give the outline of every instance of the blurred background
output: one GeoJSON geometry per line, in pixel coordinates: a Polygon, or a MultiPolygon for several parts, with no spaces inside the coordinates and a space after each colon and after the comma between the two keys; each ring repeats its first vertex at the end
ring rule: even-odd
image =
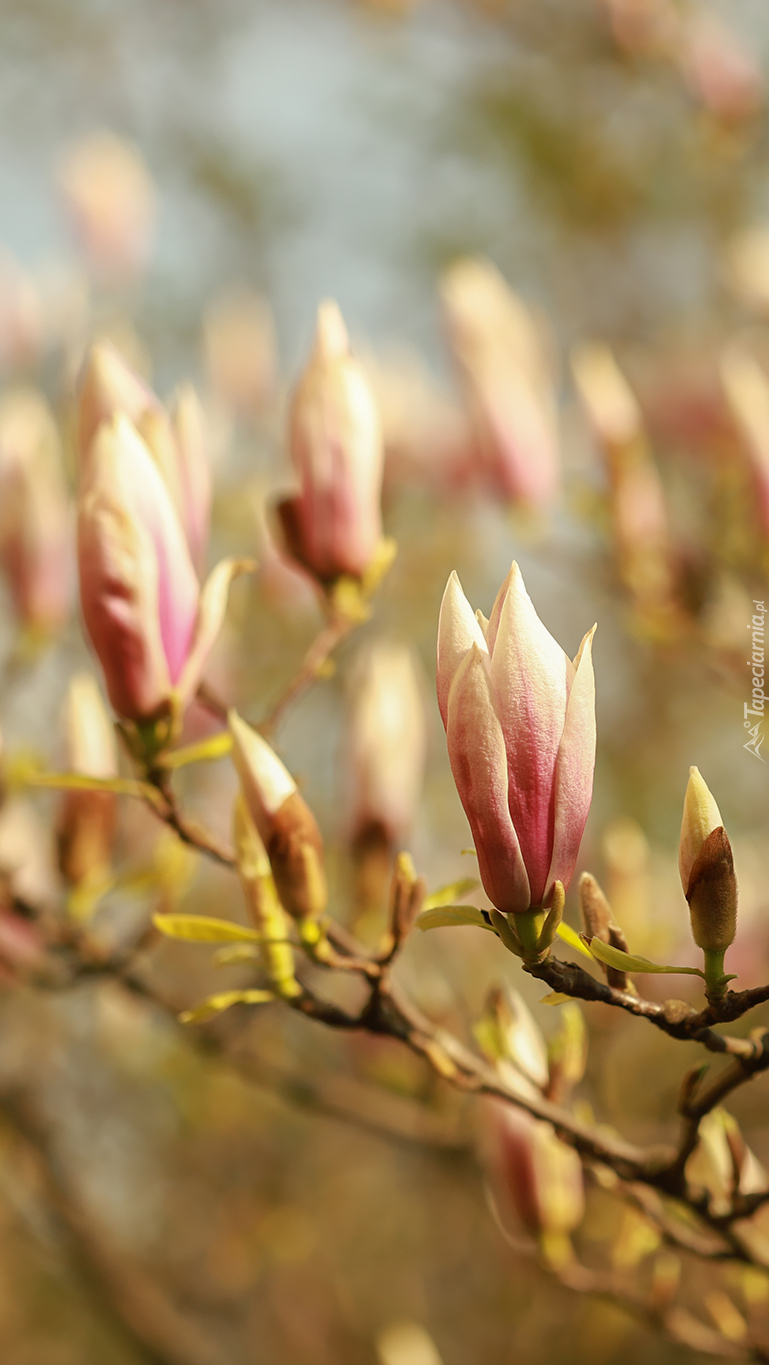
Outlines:
{"type": "MultiPolygon", "coordinates": [[[[769,780],[762,756],[745,750],[749,627],[769,569],[769,143],[766,120],[769,13],[763,0],[359,0],[0,0],[0,466],[17,428],[51,421],[68,488],[73,484],[73,385],[89,340],[106,336],[161,397],[189,378],[201,393],[215,486],[213,551],[257,554],[261,573],[234,589],[228,623],[208,677],[252,721],[274,705],[323,621],[312,585],[281,557],[269,533],[269,502],[294,481],[285,441],[286,398],[309,354],[318,302],[336,298],[380,399],[386,436],[385,523],[400,549],[370,622],[341,650],[338,670],[284,714],[276,744],[319,818],[327,844],[336,913],[373,944],[383,925],[380,887],[363,883],[347,729],[365,652],[378,639],[412,647],[427,752],[423,786],[392,840],[409,848],[432,889],[467,874],[469,834],[450,775],[434,694],[435,623],[447,575],[456,567],[471,603],[487,612],[514,556],[541,617],[570,655],[595,620],[599,739],[596,794],[580,861],[602,880],[634,952],[693,961],[675,862],[688,765],[700,766],[731,833],[741,890],[740,933],[728,965],[744,986],[764,983],[769,965],[766,876],[769,780]],[[494,263],[492,293],[536,353],[536,391],[561,474],[534,510],[496,465],[499,445],[483,425],[484,351],[446,272],[467,256],[494,263]],[[20,393],[48,415],[18,419],[20,393]]],[[[18,986],[12,927],[0,925],[0,957],[11,962],[0,1001],[0,1354],[11,1365],[496,1365],[684,1359],[612,1308],[567,1295],[506,1246],[489,1214],[474,1152],[477,1115],[409,1055],[384,1042],[330,1036],[276,1008],[210,1025],[248,1053],[253,1086],[216,1060],[215,1047],[116,985],[97,982],[61,996],[18,986]]],[[[66,896],[53,837],[62,798],[23,790],[23,765],[68,766],[61,710],[71,675],[92,664],[78,624],[66,550],[56,571],[64,604],[37,614],[19,589],[6,527],[0,651],[7,798],[0,814],[3,897],[60,912],[66,896]]],[[[141,806],[120,806],[113,881],[93,909],[93,933],[109,945],[129,940],[159,907],[243,917],[236,881],[187,853],[141,806]]],[[[671,1139],[678,1081],[699,1051],[587,1006],[592,1050],[579,1104],[638,1142],[671,1139]]],[[[486,935],[462,928],[410,941],[398,971],[424,1011],[467,1037],[490,985],[514,981],[549,1034],[558,1014],[537,1004],[543,992],[486,935]]],[[[223,984],[204,949],[161,943],[144,968],[180,1010],[223,984]]],[[[632,1271],[649,1249],[599,1191],[582,1232],[586,1260],[614,1255],[632,1271]]],[[[200,765],[179,781],[185,801],[215,831],[228,834],[234,785],[228,764],[200,765]]],[[[753,1150],[769,1162],[768,1109],[761,1082],[734,1103],[753,1150]]],[[[212,730],[201,707],[188,718],[190,740],[212,730]]]]}

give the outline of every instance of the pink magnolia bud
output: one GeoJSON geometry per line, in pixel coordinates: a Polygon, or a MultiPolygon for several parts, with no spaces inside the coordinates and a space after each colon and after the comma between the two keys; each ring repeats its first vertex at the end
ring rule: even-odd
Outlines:
{"type": "MultiPolygon", "coordinates": [[[[105,873],[109,865],[116,814],[116,798],[112,792],[70,790],[64,795],[58,825],[59,860],[62,873],[69,883],[76,886],[105,873]]],[[[68,768],[73,772],[95,778],[110,778],[117,775],[118,764],[115,734],[95,679],[91,673],[79,673],[70,680],[65,707],[65,725],[68,768]]]]}
{"type": "Polygon", "coordinates": [[[556,880],[569,886],[591,802],[595,748],[594,684],[591,651],[593,630],[585,636],[573,664],[538,618],[515,562],[496,598],[489,621],[473,613],[455,572],[450,576],[441,607],[438,635],[437,689],[454,779],[474,837],[482,883],[494,907],[506,914],[549,905],[556,880]]]}
{"type": "Polygon", "coordinates": [[[713,115],[728,123],[737,123],[755,116],[764,104],[766,92],[762,70],[754,55],[741,41],[734,31],[712,14],[693,11],[684,24],[681,36],[679,59],[684,77],[691,91],[713,115]]]}
{"type": "Polygon", "coordinates": [[[57,429],[50,410],[41,395],[29,388],[8,391],[0,401],[0,559],[6,572],[18,615],[25,626],[44,633],[60,628],[70,612],[72,588],[71,513],[63,476],[63,460],[57,429]]]}
{"type": "Polygon", "coordinates": [[[59,172],[59,187],[82,249],[90,265],[96,272],[110,277],[129,278],[141,273],[149,257],[154,231],[156,209],[154,185],[144,161],[136,147],[106,131],[91,133],[69,149],[62,161],[59,172]]]}
{"type": "Polygon", "coordinates": [[[487,1125],[485,1147],[492,1188],[499,1217],[506,1230],[513,1231],[516,1223],[523,1226],[532,1236],[552,1240],[568,1237],[584,1216],[584,1188],[581,1164],[577,1153],[558,1138],[552,1126],[509,1104],[494,1100],[486,1103],[485,1110],[487,1125]]]}
{"type": "Polygon", "coordinates": [[[353,839],[373,828],[382,829],[390,847],[399,844],[407,834],[413,821],[422,786],[426,746],[426,720],[423,694],[413,655],[406,646],[379,640],[360,656],[351,674],[347,709],[346,764],[349,792],[350,828],[353,839]]]}
{"type": "Polygon", "coordinates": [[[689,904],[694,941],[705,951],[723,953],[734,940],[737,920],[737,887],[731,848],[717,804],[697,768],[692,765],[686,790],[679,848],[679,869],[684,893],[689,904]]]}
{"type": "Polygon", "coordinates": [[[92,346],[86,358],[80,379],[78,403],[78,437],[81,467],[87,462],[92,441],[101,424],[116,413],[124,413],[136,428],[153,457],[163,478],[183,527],[193,562],[199,571],[204,567],[210,514],[211,490],[204,417],[197,395],[191,385],[184,385],[177,392],[171,417],[148,385],[133,371],[116,348],[109,341],[99,341],[92,346]]]}
{"type": "Polygon", "coordinates": [[[248,561],[224,560],[212,571],[201,593],[180,523],[168,491],[149,450],[125,415],[119,414],[100,428],[90,450],[79,494],[78,547],[82,612],[87,629],[103,668],[111,703],[120,716],[139,722],[153,718],[175,701],[180,708],[191,700],[219,630],[225,610],[227,590],[233,575],[253,566],[248,561]]]}
{"type": "Polygon", "coordinates": [[[481,456],[492,484],[503,497],[532,506],[544,507],[556,498],[560,484],[558,440],[554,393],[537,330],[529,314],[491,263],[473,259],[458,261],[443,278],[441,293],[451,346],[464,381],[466,396],[481,456]]]}
{"type": "Polygon", "coordinates": [[[361,577],[371,563],[382,539],[381,492],[383,469],[383,446],[379,415],[371,386],[361,365],[350,354],[347,332],[337,305],[329,301],[319,307],[314,351],[294,393],[290,416],[290,447],[301,486],[299,495],[283,500],[278,509],[288,550],[321,582],[331,582],[342,575],[361,577]]]}

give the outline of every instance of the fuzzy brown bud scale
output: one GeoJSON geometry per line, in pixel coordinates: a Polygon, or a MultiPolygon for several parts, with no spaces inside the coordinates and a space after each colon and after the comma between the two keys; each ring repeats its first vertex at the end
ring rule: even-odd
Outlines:
{"type": "Polygon", "coordinates": [[[712,830],[704,841],[691,869],[686,890],[686,898],[689,904],[693,937],[698,946],[706,951],[721,953],[729,947],[735,938],[737,917],[737,886],[730,843],[722,825],[712,830]]]}

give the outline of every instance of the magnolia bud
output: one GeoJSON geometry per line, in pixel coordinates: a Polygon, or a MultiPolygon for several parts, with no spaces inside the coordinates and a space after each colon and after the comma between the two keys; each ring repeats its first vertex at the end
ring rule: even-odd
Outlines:
{"type": "Polygon", "coordinates": [[[546,1253],[563,1260],[569,1256],[568,1237],[582,1219],[584,1212],[584,1189],[581,1162],[576,1152],[560,1140],[550,1124],[536,1119],[510,1104],[492,1100],[485,1106],[489,1129],[486,1143],[492,1186],[498,1213],[504,1227],[508,1229],[518,1221],[533,1235],[537,1237],[546,1253]]]}
{"type": "Polygon", "coordinates": [[[299,495],[283,500],[277,508],[287,548],[321,583],[330,584],[342,575],[361,578],[375,558],[382,539],[381,492],[383,469],[383,447],[380,420],[373,392],[363,367],[351,356],[346,328],[337,305],[329,300],[319,307],[314,350],[293,396],[290,418],[290,447],[301,486],[299,495]]]}
{"type": "Polygon", "coordinates": [[[62,161],[59,173],[59,187],[83,251],[93,269],[107,277],[129,278],[141,272],[147,263],[151,247],[155,220],[155,192],[152,180],[137,147],[107,131],[98,131],[87,136],[69,149],[62,161]]]}
{"type": "Polygon", "coordinates": [[[234,710],[229,713],[229,725],[233,740],[233,758],[248,811],[266,847],[281,903],[294,919],[307,920],[321,917],[326,908],[327,894],[323,861],[323,844],[314,816],[298,791],[296,784],[279,758],[263,738],[240,718],[234,710]]]}
{"type": "MultiPolygon", "coordinates": [[[[597,937],[600,941],[627,953],[627,944],[624,933],[613,921],[610,905],[603,891],[595,878],[586,872],[581,875],[579,886],[580,909],[584,932],[589,939],[597,937]]],[[[622,990],[627,989],[627,974],[623,971],[601,964],[609,985],[622,990]]]]}
{"type": "Polygon", "coordinates": [[[548,1065],[547,1048],[540,1029],[520,994],[511,988],[494,988],[488,995],[484,1011],[473,1030],[476,1039],[484,1054],[507,1079],[512,1066],[541,1093],[548,1084],[548,1065]]]}
{"type": "MultiPolygon", "coordinates": [[[[59,861],[64,878],[73,886],[95,881],[104,876],[109,866],[116,815],[116,800],[113,792],[71,790],[64,795],[58,827],[59,861]]],[[[79,673],[71,679],[67,694],[65,712],[67,758],[70,770],[88,777],[109,778],[117,776],[117,752],[114,732],[95,679],[90,673],[79,673]]]]}
{"type": "Polygon", "coordinates": [[[100,426],[117,412],[123,412],[136,426],[147,411],[159,411],[161,405],[150,387],[132,370],[116,347],[109,341],[101,339],[93,344],[85,357],[78,382],[77,411],[77,436],[81,465],[87,460],[89,448],[100,426]]]}
{"type": "Polygon", "coordinates": [[[697,768],[692,766],[686,791],[679,849],[679,868],[684,893],[689,904],[694,941],[706,952],[723,953],[733,941],[736,933],[737,901],[737,887],[730,844],[716,803],[697,768]]]}

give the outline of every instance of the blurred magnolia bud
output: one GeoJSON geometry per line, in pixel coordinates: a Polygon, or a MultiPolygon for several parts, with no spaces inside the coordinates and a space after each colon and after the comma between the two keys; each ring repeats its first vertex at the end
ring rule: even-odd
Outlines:
{"type": "Polygon", "coordinates": [[[379,640],[360,653],[351,672],[347,694],[347,718],[345,742],[345,765],[348,789],[349,827],[353,844],[372,829],[382,830],[389,848],[397,846],[408,836],[422,789],[426,748],[426,721],[424,697],[414,655],[407,646],[379,640]]]}
{"type": "Polygon", "coordinates": [[[571,357],[572,372],[581,402],[606,465],[609,480],[613,538],[620,576],[642,607],[667,604],[673,592],[669,532],[663,487],[648,445],[642,415],[635,396],[609,348],[592,342],[575,348],[571,357]]]}
{"type": "Polygon", "coordinates": [[[100,426],[116,413],[122,412],[137,426],[147,411],[160,412],[161,406],[159,400],[145,381],[138,376],[111,341],[100,339],[92,345],[85,356],[78,381],[77,402],[77,436],[81,465],[87,458],[89,448],[100,426]]]}
{"type": "Polygon", "coordinates": [[[98,131],[86,136],[69,148],[61,159],[58,176],[59,189],[80,246],[90,266],[97,274],[120,281],[142,274],[151,252],[156,216],[156,196],[153,181],[137,147],[107,131],[98,131]]]}
{"type": "MultiPolygon", "coordinates": [[[[586,872],[581,875],[579,886],[580,910],[584,933],[590,939],[596,937],[601,941],[624,952],[628,951],[624,933],[613,921],[610,904],[597,881],[590,873],[586,872]]],[[[601,964],[609,985],[622,990],[627,989],[627,974],[623,971],[601,964]]]]}
{"type": "Polygon", "coordinates": [[[686,1166],[687,1179],[704,1186],[710,1196],[711,1212],[717,1216],[729,1213],[734,1193],[748,1194],[766,1189],[769,1177],[745,1142],[736,1119],[724,1109],[719,1107],[710,1112],[701,1120],[698,1131],[698,1143],[686,1166]]]}
{"type": "Polygon", "coordinates": [[[43,397],[33,389],[8,390],[0,400],[0,555],[19,618],[32,631],[46,634],[59,628],[69,616],[72,591],[71,512],[63,475],[61,447],[54,419],[43,397]]]}
{"type": "Polygon", "coordinates": [[[707,952],[722,953],[733,941],[736,931],[737,909],[737,887],[730,844],[717,805],[697,768],[692,765],[686,790],[679,848],[679,869],[684,893],[689,904],[693,937],[698,946],[707,952]]]}
{"type": "Polygon", "coordinates": [[[289,920],[278,898],[267,852],[241,792],[236,798],[233,821],[233,833],[238,871],[248,908],[255,927],[264,938],[258,950],[262,965],[271,982],[282,996],[298,994],[299,988],[295,978],[293,953],[289,940],[289,920]]]}
{"type": "Polygon", "coordinates": [[[562,1104],[573,1089],[583,1079],[587,1063],[588,1047],[588,1035],[582,1010],[577,1002],[565,1002],[559,1011],[560,1027],[550,1040],[548,1048],[549,1078],[547,1097],[555,1103],[562,1104]]]}
{"type": "Polygon", "coordinates": [[[738,344],[733,344],[724,353],[721,368],[721,374],[729,409],[737,429],[749,467],[759,528],[763,538],[769,538],[769,380],[757,360],[738,344]]]}
{"type": "Polygon", "coordinates": [[[252,561],[221,560],[200,589],[174,503],[147,447],[125,414],[119,413],[99,429],[83,468],[78,503],[78,545],[81,603],[85,625],[104,672],[111,703],[120,716],[142,725],[166,715],[179,716],[194,695],[225,616],[228,587],[234,575],[254,568],[252,561]]]}
{"type": "Polygon", "coordinates": [[[291,404],[289,437],[291,452],[300,483],[300,494],[282,500],[277,508],[287,551],[323,584],[329,584],[344,574],[360,579],[373,562],[382,542],[381,495],[383,468],[383,448],[380,421],[372,389],[363,367],[351,356],[346,328],[337,304],[329,300],[319,307],[313,352],[294,393],[291,404]]]}
{"type": "Polygon", "coordinates": [[[34,279],[4,248],[0,247],[0,371],[13,371],[30,367],[38,361],[43,350],[45,335],[43,306],[39,289],[34,279]]]}
{"type": "Polygon", "coordinates": [[[684,77],[691,91],[712,114],[726,122],[740,122],[756,115],[765,101],[765,84],[760,65],[734,32],[714,15],[703,10],[692,9],[685,19],[680,36],[679,60],[684,77]]]}
{"type": "Polygon", "coordinates": [[[607,896],[613,914],[631,936],[632,942],[653,943],[652,919],[650,897],[650,851],[648,839],[638,822],[628,817],[616,817],[605,829],[602,840],[602,849],[607,871],[607,896]]]}
{"type": "Polygon", "coordinates": [[[553,382],[546,363],[542,341],[529,313],[490,261],[468,259],[457,261],[441,280],[441,299],[451,348],[460,371],[481,460],[490,483],[502,497],[538,508],[550,504],[558,494],[560,483],[560,458],[553,382]]]}
{"type": "Polygon", "coordinates": [[[485,1137],[486,1162],[497,1212],[503,1227],[511,1234],[520,1223],[533,1236],[537,1237],[545,1254],[562,1263],[570,1257],[569,1234],[578,1226],[584,1214],[584,1189],[581,1163],[577,1153],[560,1140],[550,1124],[536,1119],[510,1104],[491,1099],[484,1106],[487,1131],[485,1137]]]}
{"type": "Polygon", "coordinates": [[[618,45],[626,51],[643,55],[668,54],[674,49],[679,30],[678,14],[670,0],[602,0],[608,14],[614,38],[618,45]]]}
{"type": "Polygon", "coordinates": [[[511,988],[496,987],[490,991],[482,1014],[473,1029],[475,1038],[488,1060],[509,1080],[512,1066],[541,1093],[547,1087],[549,1075],[547,1049],[542,1033],[519,992],[511,988]]]}
{"type": "MultiPolygon", "coordinates": [[[[112,792],[69,790],[63,796],[58,824],[59,863],[63,876],[70,885],[77,886],[102,879],[109,867],[116,817],[116,798],[112,792]]],[[[64,716],[68,770],[88,777],[109,778],[117,776],[118,766],[117,751],[113,726],[108,716],[96,681],[91,673],[78,673],[71,679],[66,698],[64,716]]]]}
{"type": "Polygon", "coordinates": [[[323,843],[313,814],[299,793],[295,782],[281,761],[266,741],[233,710],[229,714],[229,725],[233,741],[233,757],[246,807],[267,851],[280,901],[294,919],[307,920],[319,918],[326,909],[327,895],[323,858],[323,843]]]}
{"type": "Polygon", "coordinates": [[[741,302],[765,315],[769,309],[769,227],[764,223],[757,223],[740,230],[728,241],[724,255],[723,268],[726,281],[741,302]]]}
{"type": "Polygon", "coordinates": [[[221,295],[207,310],[203,325],[203,342],[206,365],[214,392],[218,399],[241,415],[252,415],[260,411],[275,391],[278,375],[277,346],[272,312],[266,301],[245,288],[221,295]]]}

